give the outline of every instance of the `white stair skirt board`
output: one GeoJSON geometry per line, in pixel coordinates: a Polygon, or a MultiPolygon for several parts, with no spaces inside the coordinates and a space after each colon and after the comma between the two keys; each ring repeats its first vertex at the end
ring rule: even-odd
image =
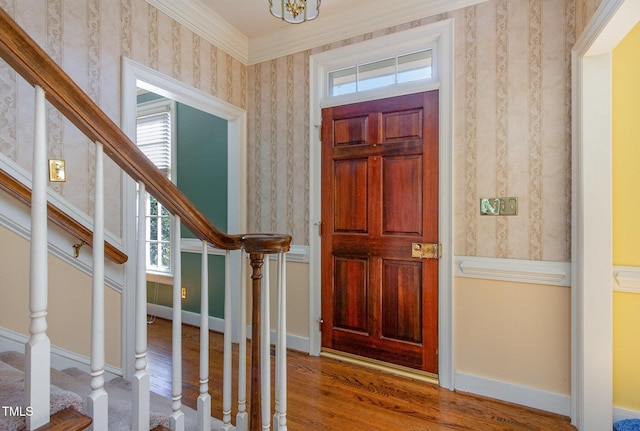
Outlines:
{"type": "MultiPolygon", "coordinates": [[[[309,351],[309,339],[305,337],[289,334],[287,336],[287,349],[308,353],[309,351]]],[[[172,320],[172,309],[171,307],[154,304],[147,304],[148,314],[167,320],[172,320]]],[[[200,327],[200,314],[182,310],[182,322],[197,327],[200,327]]],[[[212,331],[223,333],[224,329],[224,319],[213,317],[209,317],[209,328],[212,331]]],[[[270,336],[271,344],[275,343],[276,335],[275,331],[271,331],[270,336]]],[[[251,325],[247,325],[248,338],[250,338],[251,332],[251,325]]]]}
{"type": "Polygon", "coordinates": [[[571,401],[569,395],[564,395],[532,388],[483,377],[457,372],[455,375],[455,390],[463,392],[467,392],[517,404],[550,412],[566,416],[570,416],[571,401]]]}
{"type": "MultiPolygon", "coordinates": [[[[90,361],[89,357],[80,355],[62,348],[51,345],[51,367],[58,370],[74,367],[79,369],[90,374],[90,361]]],[[[25,344],[28,340],[28,337],[5,328],[0,327],[0,352],[11,351],[15,351],[24,354],[25,344]]],[[[123,376],[122,369],[107,364],[105,367],[105,380],[109,381],[114,378],[123,376]]]]}

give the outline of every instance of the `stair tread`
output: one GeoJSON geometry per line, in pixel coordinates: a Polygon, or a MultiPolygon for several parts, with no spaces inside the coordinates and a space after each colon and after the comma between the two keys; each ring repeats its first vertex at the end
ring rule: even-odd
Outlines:
{"type": "MultiPolygon", "coordinates": [[[[131,413],[131,393],[132,387],[131,382],[119,377],[105,383],[105,388],[109,396],[109,417],[110,429],[129,429],[129,422],[127,418],[131,413]]],[[[91,392],[91,376],[81,369],[73,367],[62,370],[51,369],[51,381],[52,389],[72,393],[77,396],[82,405],[73,404],[79,413],[87,413],[83,401],[91,392]]],[[[168,427],[172,401],[154,392],[150,392],[151,408],[150,427],[155,431],[170,431],[168,427]]],[[[18,352],[0,352],[0,364],[4,363],[24,375],[25,359],[23,354],[18,352]]],[[[197,421],[197,414],[194,410],[183,404],[182,409],[185,416],[187,429],[194,428],[197,421]]],[[[212,430],[222,429],[222,422],[218,419],[212,417],[212,430]]],[[[42,430],[49,430],[47,427],[42,430]]],[[[61,430],[67,428],[57,428],[61,430]]]]}
{"type": "Polygon", "coordinates": [[[37,429],[36,431],[80,431],[89,427],[92,422],[91,418],[81,413],[73,407],[69,407],[52,415],[49,423],[37,429]]]}

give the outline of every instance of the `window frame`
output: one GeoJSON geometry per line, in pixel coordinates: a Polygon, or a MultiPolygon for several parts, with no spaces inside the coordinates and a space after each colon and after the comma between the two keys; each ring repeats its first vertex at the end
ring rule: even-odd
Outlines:
{"type": "Polygon", "coordinates": [[[314,55],[314,67],[318,69],[311,71],[318,74],[317,84],[321,107],[337,106],[352,103],[432,90],[439,88],[441,79],[440,54],[441,44],[440,33],[431,31],[425,27],[417,27],[380,38],[376,38],[338,48],[314,55]],[[344,94],[330,95],[330,73],[369,63],[410,54],[425,50],[431,50],[431,64],[432,74],[430,78],[405,82],[344,94]],[[384,39],[384,47],[380,46],[380,39],[384,39]]]}
{"type": "MultiPolygon", "coordinates": [[[[151,218],[156,217],[160,220],[165,217],[159,215],[163,207],[161,203],[156,201],[158,205],[158,215],[151,215],[151,196],[147,191],[146,195],[145,214],[146,221],[145,244],[145,266],[147,275],[156,276],[162,278],[173,278],[173,271],[171,255],[172,239],[175,234],[171,214],[168,215],[169,229],[169,239],[165,241],[160,241],[150,238],[151,230],[150,228],[151,218]],[[151,246],[152,243],[163,244],[169,249],[169,262],[168,266],[160,265],[152,266],[150,262],[151,246]]],[[[144,116],[166,111],[169,113],[170,131],[170,167],[167,173],[168,177],[175,185],[177,176],[177,129],[176,125],[177,121],[177,105],[175,101],[162,97],[161,98],[137,104],[136,119],[144,116]]],[[[157,231],[159,235],[161,231],[161,222],[159,222],[157,231]]]]}

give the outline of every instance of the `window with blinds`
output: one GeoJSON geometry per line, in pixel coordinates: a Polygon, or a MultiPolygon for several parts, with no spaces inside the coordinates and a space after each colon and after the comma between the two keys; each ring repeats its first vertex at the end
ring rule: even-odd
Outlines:
{"type": "Polygon", "coordinates": [[[139,115],[137,119],[137,145],[143,152],[154,164],[170,178],[171,176],[172,142],[171,103],[165,103],[159,104],[157,103],[147,107],[145,110],[143,106],[139,108],[139,115]]]}
{"type": "MultiPolygon", "coordinates": [[[[137,145],[142,151],[168,178],[172,179],[173,135],[174,130],[173,123],[175,108],[175,103],[165,98],[138,104],[137,124],[137,145]]],[[[165,274],[171,274],[171,238],[172,232],[169,213],[156,198],[147,193],[146,214],[146,264],[147,272],[155,272],[165,274]]]]}

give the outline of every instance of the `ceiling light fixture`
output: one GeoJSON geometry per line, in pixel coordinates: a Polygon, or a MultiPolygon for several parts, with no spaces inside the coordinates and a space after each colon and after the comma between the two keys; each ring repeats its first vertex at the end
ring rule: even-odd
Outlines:
{"type": "Polygon", "coordinates": [[[319,14],[319,9],[321,0],[269,0],[270,7],[270,11],[272,15],[289,23],[300,23],[315,19],[319,14]]]}

